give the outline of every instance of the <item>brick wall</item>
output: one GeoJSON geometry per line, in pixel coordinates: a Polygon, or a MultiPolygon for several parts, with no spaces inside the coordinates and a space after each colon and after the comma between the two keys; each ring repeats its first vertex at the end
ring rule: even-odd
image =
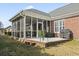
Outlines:
{"type": "Polygon", "coordinates": [[[79,16],[74,17],[68,18],[64,20],[64,27],[71,30],[73,33],[73,37],[77,39],[79,39],[79,16]]]}

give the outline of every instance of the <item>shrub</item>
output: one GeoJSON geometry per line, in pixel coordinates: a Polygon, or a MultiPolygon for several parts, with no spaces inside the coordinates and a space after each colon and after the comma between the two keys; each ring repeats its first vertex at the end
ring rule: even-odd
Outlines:
{"type": "Polygon", "coordinates": [[[45,37],[54,37],[55,36],[54,33],[48,32],[45,34],[45,37]]]}
{"type": "Polygon", "coordinates": [[[71,30],[67,29],[64,29],[60,31],[60,37],[62,38],[69,39],[73,38],[73,34],[71,30]]]}
{"type": "Polygon", "coordinates": [[[44,40],[45,34],[45,32],[43,31],[38,31],[38,36],[44,40]]]}
{"type": "Polygon", "coordinates": [[[7,34],[11,36],[11,32],[7,32],[9,33],[7,34]]]}

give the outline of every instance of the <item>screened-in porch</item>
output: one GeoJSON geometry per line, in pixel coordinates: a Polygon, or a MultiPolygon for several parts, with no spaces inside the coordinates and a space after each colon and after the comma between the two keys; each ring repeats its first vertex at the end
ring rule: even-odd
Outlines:
{"type": "Polygon", "coordinates": [[[11,19],[10,21],[12,22],[12,36],[15,38],[19,38],[21,40],[25,40],[25,42],[27,38],[27,42],[29,40],[39,41],[46,42],[53,42],[62,40],[64,39],[59,38],[58,40],[57,36],[55,39],[55,35],[54,37],[53,34],[50,35],[51,36],[53,37],[50,37],[44,35],[44,39],[43,41],[42,39],[43,37],[40,37],[39,33],[40,31],[45,33],[43,34],[47,34],[48,36],[50,31],[50,33],[55,33],[53,31],[54,27],[53,29],[54,25],[51,18],[49,14],[35,9],[27,9],[29,10],[24,10],[19,13],[12,18],[11,19]]]}
{"type": "Polygon", "coordinates": [[[51,26],[51,21],[50,21],[43,19],[33,17],[29,16],[24,16],[26,17],[20,17],[16,19],[17,20],[13,22],[13,26],[14,30],[13,31],[13,35],[14,37],[23,38],[38,38],[39,36],[39,31],[43,31],[44,33],[49,32],[51,32],[51,28],[50,24],[51,26]]]}

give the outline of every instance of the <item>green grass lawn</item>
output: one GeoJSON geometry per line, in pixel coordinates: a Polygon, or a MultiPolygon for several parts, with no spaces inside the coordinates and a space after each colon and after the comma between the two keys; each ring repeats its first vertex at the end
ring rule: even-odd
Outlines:
{"type": "Polygon", "coordinates": [[[50,56],[48,55],[53,56],[72,56],[79,55],[79,41],[74,40],[65,42],[66,43],[63,43],[53,46],[45,48],[36,47],[30,46],[28,46],[17,41],[9,38],[8,36],[0,36],[0,55],[3,56],[43,56],[41,55],[46,56],[50,56]]]}
{"type": "Polygon", "coordinates": [[[53,47],[49,47],[48,49],[46,48],[45,50],[48,54],[58,56],[79,56],[79,41],[73,40],[71,41],[67,41],[69,42],[62,43],[58,45],[53,47]]]}

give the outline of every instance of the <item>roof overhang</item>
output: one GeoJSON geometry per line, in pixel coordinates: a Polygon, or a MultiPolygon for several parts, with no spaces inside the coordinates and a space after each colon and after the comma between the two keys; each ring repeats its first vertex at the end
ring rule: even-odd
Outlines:
{"type": "Polygon", "coordinates": [[[9,20],[9,21],[13,22],[12,21],[21,16],[23,16],[22,13],[24,11],[21,11],[18,13],[9,20]]]}
{"type": "Polygon", "coordinates": [[[51,20],[51,17],[47,16],[37,13],[29,11],[25,11],[27,12],[23,12],[24,15],[33,17],[46,20],[51,20]]]}
{"type": "Polygon", "coordinates": [[[56,20],[69,18],[72,17],[79,16],[79,11],[77,11],[77,12],[64,14],[65,15],[59,15],[54,17],[50,17],[53,19],[51,20],[56,20]]]}
{"type": "Polygon", "coordinates": [[[27,10],[24,10],[20,12],[10,19],[11,22],[17,18],[21,16],[29,16],[41,19],[47,20],[51,20],[51,16],[47,16],[39,13],[27,10]]]}

